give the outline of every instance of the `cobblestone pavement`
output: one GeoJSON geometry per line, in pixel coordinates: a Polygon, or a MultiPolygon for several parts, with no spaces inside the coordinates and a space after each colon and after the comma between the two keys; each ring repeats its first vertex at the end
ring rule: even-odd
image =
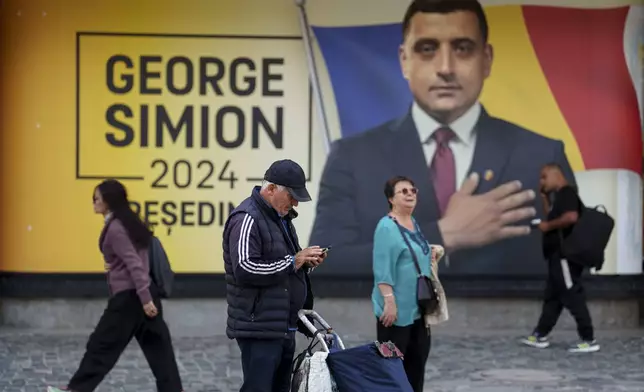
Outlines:
{"type": "MultiPolygon", "coordinates": [[[[525,348],[516,344],[519,333],[496,332],[468,335],[438,331],[435,336],[427,371],[427,391],[440,392],[493,392],[576,391],[593,392],[644,391],[644,333],[638,331],[601,337],[602,351],[592,354],[568,354],[564,348],[575,335],[557,334],[553,345],[547,351],[525,348]]],[[[79,363],[88,333],[39,333],[0,331],[0,391],[43,391],[46,384],[64,385],[79,363]]],[[[238,391],[241,379],[238,350],[235,343],[222,336],[208,337],[175,337],[174,342],[186,391],[238,391]]],[[[155,390],[152,376],[138,347],[133,343],[123,355],[115,368],[98,388],[99,392],[118,391],[146,392],[155,390]]],[[[345,337],[345,343],[349,346],[365,342],[369,338],[345,337]]]]}

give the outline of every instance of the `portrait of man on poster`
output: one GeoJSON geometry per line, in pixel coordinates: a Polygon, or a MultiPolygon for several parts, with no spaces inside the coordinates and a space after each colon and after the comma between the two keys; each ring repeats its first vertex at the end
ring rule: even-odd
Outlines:
{"type": "Polygon", "coordinates": [[[568,181],[574,185],[575,179],[561,141],[549,138],[489,114],[479,100],[482,90],[493,69],[494,49],[488,40],[489,28],[485,13],[479,1],[429,1],[415,0],[409,5],[403,19],[403,41],[398,49],[401,69],[414,99],[406,114],[364,132],[337,140],[333,143],[322,174],[315,221],[311,232],[311,243],[333,244],[334,250],[321,271],[341,271],[346,275],[363,275],[370,272],[373,233],[379,219],[388,208],[382,199],[382,185],[390,176],[401,175],[414,179],[418,189],[418,204],[414,215],[430,243],[447,245],[449,262],[442,266],[441,274],[522,274],[532,274],[544,271],[539,232],[528,229],[530,221],[543,215],[542,201],[538,198],[525,204],[536,210],[536,217],[523,215],[521,220],[502,222],[508,226],[518,225],[524,230],[514,235],[488,234],[485,241],[456,240],[457,245],[446,244],[446,227],[454,228],[465,237],[476,218],[487,207],[481,204],[479,211],[463,200],[457,191],[472,172],[480,176],[471,200],[488,195],[505,184],[518,180],[523,189],[539,195],[539,171],[545,163],[554,162],[559,165],[568,181]],[[447,207],[455,203],[462,207],[447,207]]]}

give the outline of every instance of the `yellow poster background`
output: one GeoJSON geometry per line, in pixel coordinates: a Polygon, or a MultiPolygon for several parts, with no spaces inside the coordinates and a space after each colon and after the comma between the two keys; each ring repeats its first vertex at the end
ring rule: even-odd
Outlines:
{"type": "MultiPolygon", "coordinates": [[[[311,107],[308,77],[296,8],[291,1],[133,1],[87,2],[79,0],[39,1],[10,1],[4,1],[0,11],[1,63],[0,162],[3,212],[0,227],[0,270],[27,272],[97,272],[104,269],[97,243],[103,219],[93,213],[91,195],[101,176],[122,178],[132,200],[147,208],[152,223],[162,222],[154,229],[166,248],[176,272],[222,272],[221,227],[230,206],[244,199],[273,160],[289,157],[299,162],[312,177],[311,160],[324,158],[318,142],[312,140],[311,107]],[[244,116],[244,142],[234,148],[217,145],[215,123],[218,110],[225,106],[237,108],[244,116]],[[193,148],[187,148],[185,128],[173,143],[166,126],[162,148],[156,146],[156,106],[160,105],[175,126],[188,105],[194,108],[193,148]],[[171,94],[166,87],[168,59],[182,55],[194,65],[194,89],[186,95],[171,94]],[[199,58],[217,58],[225,65],[219,84],[222,95],[216,94],[210,85],[207,94],[199,94],[199,58]],[[106,141],[107,132],[122,141],[126,133],[107,126],[106,111],[115,103],[132,109],[131,119],[118,110],[115,117],[132,127],[134,137],[129,145],[117,148],[106,141]],[[107,89],[107,60],[114,55],[128,56],[133,62],[130,70],[122,62],[115,65],[115,86],[124,86],[123,73],[133,76],[133,90],[122,95],[107,89]],[[283,64],[269,64],[268,73],[278,76],[269,82],[269,91],[284,91],[282,96],[262,96],[262,59],[283,59],[283,64]],[[257,113],[262,113],[269,128],[276,126],[278,109],[283,112],[283,145],[275,147],[257,113]],[[148,147],[141,147],[141,105],[149,105],[148,147]],[[141,94],[141,71],[159,72],[159,76],[147,79],[147,88],[161,88],[161,95],[141,94]],[[209,109],[208,148],[201,147],[201,107],[209,109]],[[231,84],[248,91],[250,83],[255,83],[255,90],[243,96],[233,94],[231,84]],[[162,61],[141,66],[140,56],[160,56],[162,61]],[[243,57],[234,79],[230,64],[243,57]],[[164,171],[168,171],[158,183],[167,188],[151,188],[164,171]],[[164,209],[174,211],[176,218],[163,213],[164,209]],[[213,224],[199,226],[199,219],[213,224]],[[258,138],[251,137],[256,124],[258,138]],[[231,190],[230,176],[237,178],[231,190]]],[[[237,139],[237,115],[223,115],[221,137],[231,143],[237,139]]],[[[186,86],[186,62],[174,66],[176,87],[186,86]]],[[[300,224],[310,226],[311,214],[306,213],[300,224]]],[[[212,76],[218,71],[212,60],[207,71],[212,76]]]]}

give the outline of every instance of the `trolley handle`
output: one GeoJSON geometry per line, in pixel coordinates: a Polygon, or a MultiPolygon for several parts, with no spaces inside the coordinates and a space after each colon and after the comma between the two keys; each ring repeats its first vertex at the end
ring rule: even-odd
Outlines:
{"type": "Polygon", "coordinates": [[[332,330],[332,328],[315,310],[302,309],[298,311],[298,317],[307,327],[313,334],[317,331],[313,324],[310,321],[307,316],[310,316],[321,325],[329,334],[332,330]]]}
{"type": "Polygon", "coordinates": [[[330,351],[328,343],[325,339],[335,339],[341,350],[345,349],[344,343],[337,333],[335,333],[330,325],[315,311],[306,309],[298,310],[298,317],[313,335],[314,339],[317,339],[320,343],[323,351],[329,353],[330,351]],[[309,319],[307,316],[311,317],[321,325],[323,329],[318,330],[309,319]]]}

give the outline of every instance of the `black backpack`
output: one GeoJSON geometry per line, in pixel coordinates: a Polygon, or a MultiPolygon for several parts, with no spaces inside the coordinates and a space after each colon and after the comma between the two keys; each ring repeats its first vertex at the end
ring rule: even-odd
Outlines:
{"type": "Polygon", "coordinates": [[[563,256],[571,261],[590,268],[594,268],[598,271],[602,270],[605,259],[604,252],[614,228],[614,220],[606,211],[605,207],[601,205],[593,207],[586,207],[580,200],[581,206],[581,210],[578,220],[567,237],[563,239],[561,248],[563,256]]]}
{"type": "Polygon", "coordinates": [[[149,262],[150,276],[158,288],[160,297],[163,298],[169,298],[172,292],[172,287],[174,279],[174,273],[172,269],[167,255],[160,241],[156,236],[152,236],[150,245],[149,246],[149,262]]]}

